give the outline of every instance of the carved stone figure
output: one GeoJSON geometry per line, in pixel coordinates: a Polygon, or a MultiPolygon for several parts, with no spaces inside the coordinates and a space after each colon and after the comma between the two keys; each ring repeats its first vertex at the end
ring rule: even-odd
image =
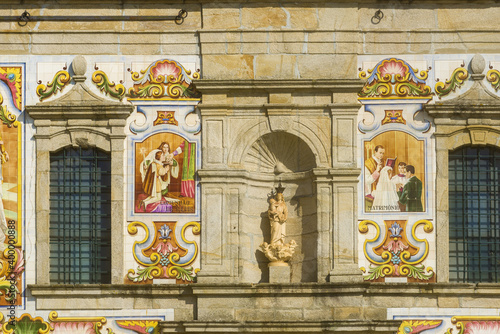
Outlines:
{"type": "Polygon", "coordinates": [[[286,222],[288,214],[287,206],[284,201],[283,194],[278,192],[276,195],[276,199],[272,198],[270,199],[270,203],[268,211],[268,215],[270,223],[271,229],[271,245],[278,244],[283,245],[286,233],[286,222]]]}
{"type": "Polygon", "coordinates": [[[270,198],[269,203],[268,214],[271,230],[271,239],[269,245],[266,241],[260,245],[260,249],[271,262],[268,266],[275,266],[279,265],[284,266],[288,266],[285,262],[291,258],[297,245],[295,241],[291,240],[289,244],[285,244],[286,230],[286,222],[288,215],[288,210],[284,200],[283,191],[284,189],[280,183],[277,189],[274,198],[270,198]]]}

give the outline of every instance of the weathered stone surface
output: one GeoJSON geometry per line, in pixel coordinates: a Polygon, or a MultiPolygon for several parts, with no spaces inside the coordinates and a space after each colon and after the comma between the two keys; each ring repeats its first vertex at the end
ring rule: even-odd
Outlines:
{"type": "Polygon", "coordinates": [[[258,28],[279,28],[287,26],[287,16],[286,11],[278,6],[274,6],[270,7],[265,5],[263,6],[258,6],[251,5],[241,8],[241,25],[247,29],[258,28]]]}
{"type": "Polygon", "coordinates": [[[355,76],[356,70],[356,63],[352,57],[347,55],[333,55],[335,56],[327,55],[299,55],[297,58],[297,65],[300,78],[351,78],[355,76]]]}
{"type": "Polygon", "coordinates": [[[269,269],[269,283],[289,283],[290,281],[290,267],[288,266],[270,266],[269,269]]]}
{"type": "Polygon", "coordinates": [[[203,56],[204,68],[204,78],[209,79],[250,79],[254,78],[254,68],[253,64],[254,60],[254,56],[246,55],[237,56],[235,55],[222,55],[220,56],[210,55],[203,56]]]}
{"type": "MultiPolygon", "coordinates": [[[[255,77],[259,79],[269,79],[288,78],[292,78],[296,77],[295,72],[296,56],[288,55],[257,55],[255,58],[255,77]]],[[[284,103],[282,102],[270,102],[273,103],[284,103]]]]}
{"type": "Polygon", "coordinates": [[[289,17],[290,17],[289,22],[289,27],[293,29],[314,29],[318,28],[318,20],[317,9],[313,7],[308,7],[299,5],[297,6],[286,6],[284,9],[289,17]]]}
{"type": "Polygon", "coordinates": [[[202,5],[203,11],[203,20],[204,28],[209,29],[234,29],[240,27],[240,5],[237,3],[225,3],[216,2],[212,3],[207,3],[202,5]]]}
{"type": "Polygon", "coordinates": [[[349,3],[328,3],[328,4],[318,9],[318,28],[322,30],[351,30],[358,29],[358,8],[349,3]]]}

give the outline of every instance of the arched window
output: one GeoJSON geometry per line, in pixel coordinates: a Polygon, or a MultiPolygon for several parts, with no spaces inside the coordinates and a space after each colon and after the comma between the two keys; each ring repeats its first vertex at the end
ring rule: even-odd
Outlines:
{"type": "Polygon", "coordinates": [[[50,283],[57,284],[111,283],[111,159],[110,154],[94,148],[80,148],[67,147],[59,151],[50,153],[50,283]]]}
{"type": "Polygon", "coordinates": [[[450,152],[449,158],[449,269],[451,282],[500,282],[500,149],[496,148],[467,146],[450,152]]]}

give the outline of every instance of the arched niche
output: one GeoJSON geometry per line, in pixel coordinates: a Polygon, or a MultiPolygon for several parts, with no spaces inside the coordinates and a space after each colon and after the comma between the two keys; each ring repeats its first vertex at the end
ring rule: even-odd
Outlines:
{"type": "Polygon", "coordinates": [[[290,261],[292,282],[317,282],[317,244],[318,240],[317,221],[317,204],[314,177],[312,170],[317,167],[314,153],[304,140],[297,136],[283,131],[268,133],[258,138],[245,153],[242,160],[244,169],[248,172],[249,178],[246,192],[242,194],[242,202],[240,234],[240,254],[241,276],[245,281],[254,282],[268,282],[268,266],[269,260],[258,249],[261,242],[270,242],[270,224],[267,216],[268,198],[273,188],[277,186],[280,181],[285,188],[284,195],[288,208],[288,216],[286,230],[286,241],[295,240],[298,245],[294,255],[290,261]]]}

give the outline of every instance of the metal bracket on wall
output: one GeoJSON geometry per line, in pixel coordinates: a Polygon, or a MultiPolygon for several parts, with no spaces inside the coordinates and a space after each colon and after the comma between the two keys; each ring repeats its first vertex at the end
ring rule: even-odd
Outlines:
{"type": "Polygon", "coordinates": [[[79,22],[88,22],[111,21],[173,21],[178,25],[183,23],[188,14],[186,10],[181,9],[177,16],[101,16],[32,16],[26,9],[21,16],[0,16],[0,22],[18,22],[19,26],[24,26],[28,24],[28,22],[49,21],[53,21],[68,22],[72,21],[79,22]]]}

